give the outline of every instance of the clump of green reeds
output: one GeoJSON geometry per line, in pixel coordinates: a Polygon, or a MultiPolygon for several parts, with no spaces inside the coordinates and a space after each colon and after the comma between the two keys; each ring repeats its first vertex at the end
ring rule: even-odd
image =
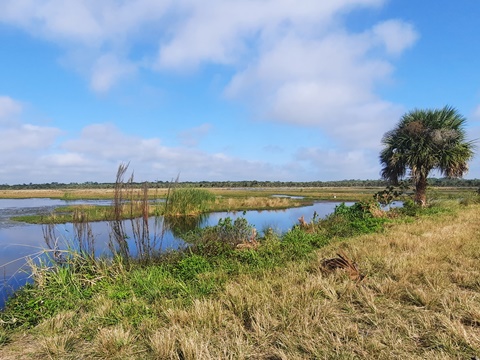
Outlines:
{"type": "Polygon", "coordinates": [[[209,205],[215,201],[215,195],[208,191],[208,190],[192,188],[173,188],[168,194],[166,199],[164,216],[182,216],[197,215],[209,211],[209,205]]]}

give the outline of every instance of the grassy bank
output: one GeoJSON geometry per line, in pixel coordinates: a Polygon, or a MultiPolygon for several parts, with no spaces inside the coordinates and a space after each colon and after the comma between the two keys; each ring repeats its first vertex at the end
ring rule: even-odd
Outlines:
{"type": "Polygon", "coordinates": [[[300,224],[282,238],[269,231],[253,239],[251,227],[244,223],[224,223],[191,235],[197,244],[191,252],[172,254],[147,265],[106,261],[86,262],[80,257],[55,271],[37,268],[36,285],[21,292],[1,315],[0,350],[3,359],[57,358],[66,359],[308,359],[319,358],[432,359],[471,358],[480,354],[480,209],[479,205],[460,206],[453,203],[420,211],[410,208],[409,215],[393,213],[389,218],[372,216],[372,211],[363,207],[354,212],[341,207],[335,216],[309,224],[300,224]],[[352,279],[344,269],[329,271],[323,266],[325,259],[333,259],[339,250],[358,263],[358,270],[366,277],[360,282],[352,279]]]}
{"type": "MultiPolygon", "coordinates": [[[[237,198],[262,197],[280,194],[284,195],[301,196],[314,199],[329,200],[336,198],[340,200],[349,201],[361,200],[366,195],[371,195],[381,188],[349,187],[337,187],[333,188],[324,187],[320,188],[252,188],[248,189],[244,188],[209,188],[207,190],[220,197],[237,198]]],[[[91,199],[114,199],[115,189],[78,189],[72,190],[68,189],[33,189],[11,190],[0,190],[0,198],[9,199],[40,198],[48,198],[68,200],[91,199]]],[[[168,188],[149,188],[148,193],[151,198],[165,198],[168,192],[168,188]]]]}
{"type": "MultiPolygon", "coordinates": [[[[207,193],[211,195],[211,201],[198,201],[194,198],[183,197],[184,206],[178,206],[183,200],[177,201],[178,215],[195,215],[212,212],[283,209],[308,205],[315,201],[363,201],[372,199],[373,195],[384,189],[372,187],[342,187],[329,188],[257,188],[249,189],[233,188],[229,189],[219,188],[215,189],[179,188],[178,191],[192,194],[207,193]],[[202,206],[189,206],[198,203],[202,206]]],[[[61,206],[50,214],[18,216],[12,220],[35,224],[46,224],[85,221],[107,221],[117,218],[114,209],[110,206],[80,205],[61,206]]],[[[147,188],[149,189],[128,188],[128,184],[123,184],[124,200],[131,202],[124,205],[123,218],[131,218],[143,216],[146,210],[149,216],[165,215],[165,206],[161,203],[151,204],[145,204],[143,200],[166,200],[172,192],[168,189],[147,188]]],[[[116,189],[84,189],[64,191],[59,189],[56,190],[0,190],[0,198],[53,198],[66,200],[93,199],[108,199],[115,200],[116,189]]],[[[468,196],[473,193],[473,189],[459,188],[431,188],[429,192],[429,199],[455,199],[468,196]]]]}

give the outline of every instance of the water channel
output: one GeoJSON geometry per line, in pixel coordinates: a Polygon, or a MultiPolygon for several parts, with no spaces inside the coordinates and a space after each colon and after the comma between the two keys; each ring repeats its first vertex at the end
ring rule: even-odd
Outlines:
{"type": "MultiPolygon", "coordinates": [[[[55,244],[47,244],[44,236],[45,226],[28,224],[10,220],[14,216],[34,214],[50,214],[56,207],[78,204],[111,205],[111,200],[80,200],[70,201],[40,198],[31,199],[0,199],[0,309],[4,306],[5,298],[16,289],[31,280],[27,259],[40,260],[49,250],[49,245],[56,248],[65,249],[79,243],[78,234],[79,229],[72,223],[54,225],[54,234],[55,244]]],[[[333,212],[335,208],[341,202],[317,202],[310,206],[278,210],[272,210],[237,212],[221,212],[211,213],[205,216],[198,225],[203,227],[216,225],[220,219],[229,217],[233,220],[239,217],[244,217],[261,235],[264,230],[271,228],[278,233],[284,233],[297,223],[299,218],[303,216],[306,222],[310,221],[315,213],[321,218],[333,212]]],[[[180,248],[187,245],[173,231],[163,229],[163,219],[151,217],[149,221],[149,239],[157,251],[180,248]]],[[[109,222],[95,222],[90,224],[91,234],[95,239],[95,256],[111,256],[111,251],[108,245],[111,233],[109,222]]],[[[132,234],[134,230],[134,222],[128,220],[124,222],[126,234],[130,234],[127,241],[132,255],[135,255],[135,246],[132,234]]]]}

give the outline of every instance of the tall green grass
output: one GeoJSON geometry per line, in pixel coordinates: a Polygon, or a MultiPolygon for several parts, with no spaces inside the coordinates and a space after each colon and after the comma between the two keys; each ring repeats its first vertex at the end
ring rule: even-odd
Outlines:
{"type": "Polygon", "coordinates": [[[166,200],[164,215],[167,216],[193,216],[209,211],[209,205],[215,201],[215,195],[207,190],[191,188],[174,188],[169,193],[166,200]]]}

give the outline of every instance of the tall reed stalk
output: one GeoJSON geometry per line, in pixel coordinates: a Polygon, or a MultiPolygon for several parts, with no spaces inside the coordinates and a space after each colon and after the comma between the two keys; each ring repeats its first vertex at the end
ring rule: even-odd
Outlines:
{"type": "Polygon", "coordinates": [[[150,219],[149,183],[145,182],[140,190],[136,189],[133,184],[133,173],[125,184],[124,180],[125,174],[128,168],[128,164],[121,164],[118,169],[116,179],[113,206],[114,219],[110,221],[111,232],[109,245],[112,252],[123,260],[124,264],[128,265],[131,257],[131,252],[127,243],[128,236],[125,229],[126,222],[125,218],[129,217],[136,249],[136,256],[137,260],[148,263],[151,258],[161,245],[161,241],[163,237],[163,232],[157,235],[157,230],[159,222],[158,215],[156,212],[155,221],[155,226],[152,234],[149,223],[150,219]],[[129,216],[125,216],[125,211],[129,211],[129,216]]]}
{"type": "MultiPolygon", "coordinates": [[[[113,207],[114,219],[108,222],[112,230],[110,233],[109,247],[113,254],[118,254],[127,267],[129,264],[129,251],[126,233],[123,220],[124,192],[125,184],[123,179],[128,168],[128,164],[120,164],[117,172],[114,191],[113,207]]],[[[130,179],[130,184],[133,180],[133,173],[130,179]]]]}
{"type": "MultiPolygon", "coordinates": [[[[132,194],[131,203],[136,205],[140,210],[140,217],[131,217],[131,224],[137,250],[137,256],[138,260],[148,263],[157,248],[159,244],[159,238],[156,232],[157,226],[155,226],[153,235],[151,234],[149,224],[150,210],[149,208],[148,183],[144,182],[141,192],[139,200],[135,201],[132,194]]],[[[157,216],[155,219],[155,223],[157,223],[157,216]]]]}

